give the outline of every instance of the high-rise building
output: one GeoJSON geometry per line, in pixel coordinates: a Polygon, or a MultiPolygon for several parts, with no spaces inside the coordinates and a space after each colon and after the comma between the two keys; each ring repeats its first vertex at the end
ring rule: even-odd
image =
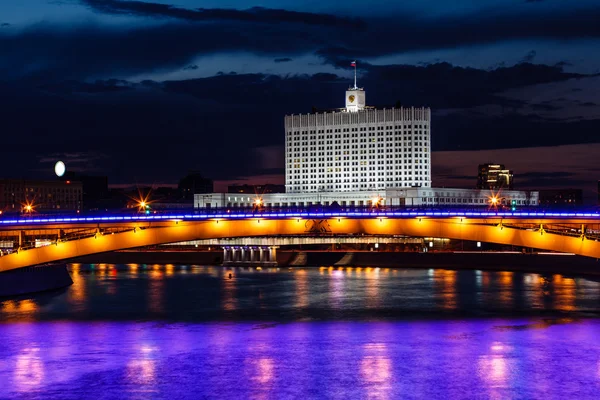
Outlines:
{"type": "Polygon", "coordinates": [[[377,109],[366,106],[364,89],[354,87],[346,90],[346,107],[332,112],[285,116],[285,125],[286,193],[370,191],[404,187],[431,187],[431,143],[430,139],[431,113],[429,108],[403,108],[377,109]]]}
{"type": "Polygon", "coordinates": [[[477,189],[513,189],[513,172],[505,168],[504,164],[493,164],[490,163],[486,164],[480,164],[478,168],[477,189]]]}

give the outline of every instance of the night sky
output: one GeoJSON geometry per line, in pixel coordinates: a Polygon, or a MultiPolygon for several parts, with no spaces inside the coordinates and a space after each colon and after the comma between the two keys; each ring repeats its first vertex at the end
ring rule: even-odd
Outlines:
{"type": "Polygon", "coordinates": [[[216,180],[216,190],[231,182],[284,183],[283,115],[344,106],[344,91],[352,82],[351,60],[358,61],[359,85],[367,90],[367,104],[377,106],[428,106],[432,107],[433,186],[474,187],[478,163],[498,162],[514,170],[516,188],[583,187],[587,199],[597,196],[596,182],[600,175],[600,6],[597,0],[519,0],[319,1],[265,0],[259,3],[237,0],[120,1],[116,0],[21,0],[0,2],[0,104],[2,177],[52,178],[54,161],[62,158],[69,169],[92,174],[108,175],[110,184],[173,184],[192,169],[216,180]]]}

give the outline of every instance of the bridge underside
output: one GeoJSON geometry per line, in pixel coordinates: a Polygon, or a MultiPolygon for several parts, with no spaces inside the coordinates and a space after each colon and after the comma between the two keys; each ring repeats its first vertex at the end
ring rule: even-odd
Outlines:
{"type": "Polygon", "coordinates": [[[576,254],[589,257],[600,258],[600,243],[595,235],[597,231],[597,221],[584,221],[538,220],[526,222],[519,220],[494,220],[450,218],[443,219],[425,218],[398,219],[376,218],[354,219],[333,218],[324,220],[281,219],[277,220],[259,219],[195,221],[166,221],[146,223],[116,224],[96,224],[73,226],[50,225],[33,229],[29,227],[2,231],[4,238],[18,238],[22,250],[0,257],[0,272],[35,265],[53,262],[99,253],[132,248],[188,241],[232,238],[289,236],[298,237],[323,237],[357,235],[425,237],[434,237],[502,244],[576,254]],[[34,248],[23,246],[32,235],[51,238],[51,245],[34,248]]]}
{"type": "Polygon", "coordinates": [[[238,237],[228,238],[205,239],[167,244],[167,246],[215,246],[219,247],[242,246],[258,246],[267,247],[278,246],[276,247],[307,245],[357,244],[423,244],[423,239],[401,236],[397,235],[393,236],[380,236],[362,235],[358,236],[338,235],[310,235],[306,234],[301,236],[238,237]]]}

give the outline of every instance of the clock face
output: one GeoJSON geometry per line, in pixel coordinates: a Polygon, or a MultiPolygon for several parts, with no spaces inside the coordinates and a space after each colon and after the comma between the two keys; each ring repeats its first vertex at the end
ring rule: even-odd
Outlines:
{"type": "Polygon", "coordinates": [[[348,98],[349,102],[352,103],[354,102],[355,98],[355,96],[354,95],[350,95],[348,98]]]}

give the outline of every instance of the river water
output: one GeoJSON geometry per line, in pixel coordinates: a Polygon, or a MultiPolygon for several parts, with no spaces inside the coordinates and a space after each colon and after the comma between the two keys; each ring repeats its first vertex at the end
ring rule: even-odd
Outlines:
{"type": "Polygon", "coordinates": [[[564,276],[502,272],[355,268],[273,269],[223,269],[219,267],[156,265],[95,265],[71,265],[74,284],[64,291],[17,299],[0,301],[0,398],[23,399],[384,399],[600,399],[600,282],[564,276]]]}

